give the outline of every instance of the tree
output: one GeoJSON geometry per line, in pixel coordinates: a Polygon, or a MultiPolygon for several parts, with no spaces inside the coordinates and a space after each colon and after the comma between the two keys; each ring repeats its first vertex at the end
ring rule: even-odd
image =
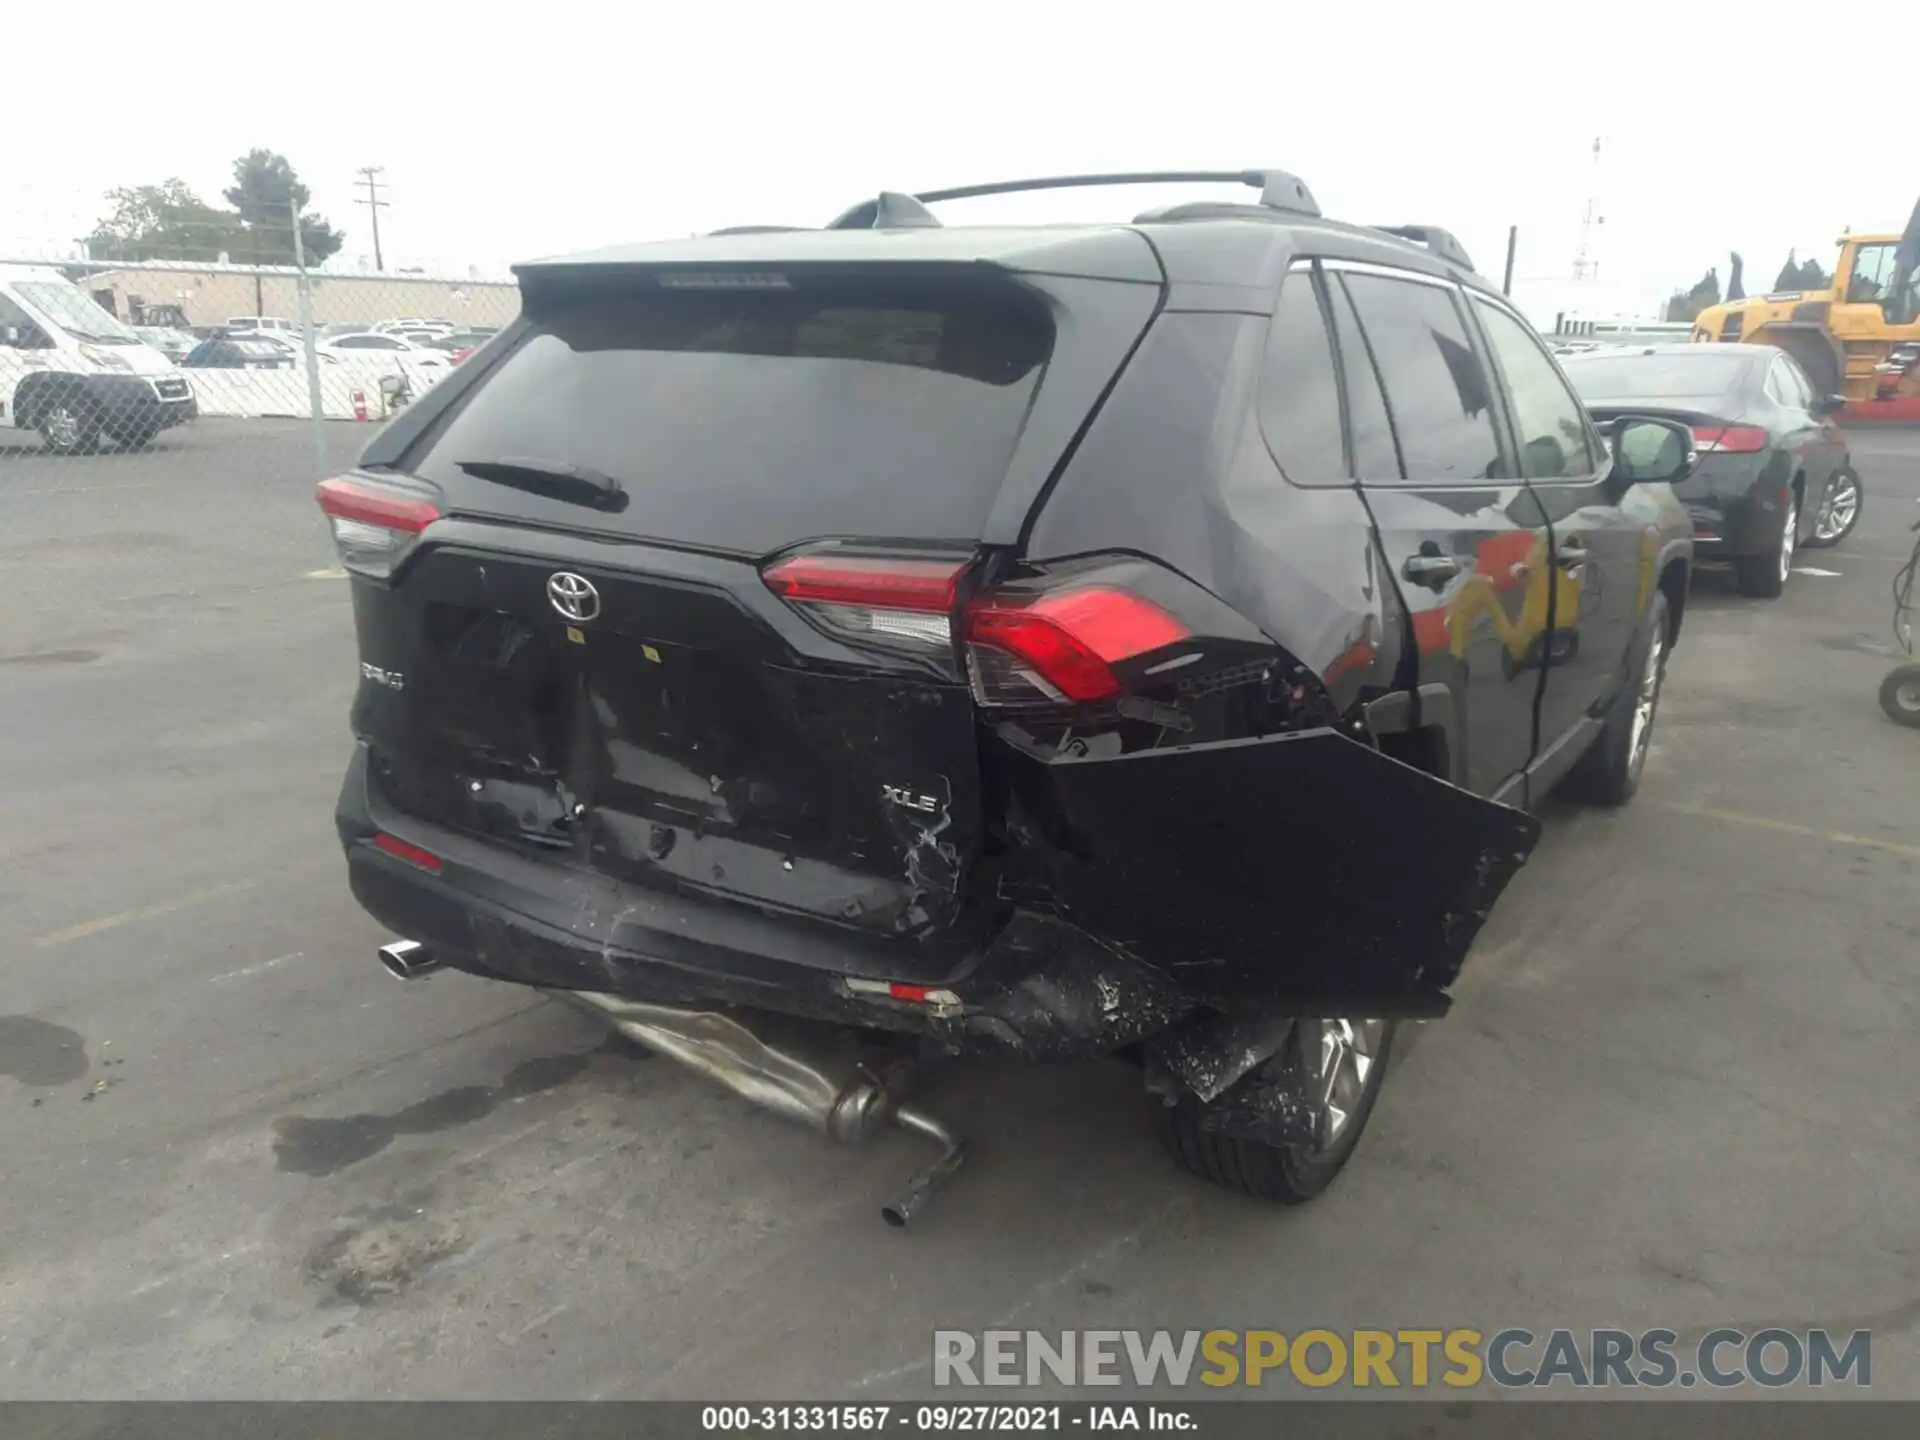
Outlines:
{"type": "Polygon", "coordinates": [[[1726,300],[1730,302],[1746,298],[1743,282],[1743,272],[1744,264],[1742,256],[1737,252],[1730,252],[1730,272],[1725,294],[1726,300]]]}
{"type": "Polygon", "coordinates": [[[1684,292],[1674,292],[1666,306],[1665,317],[1667,321],[1693,321],[1701,310],[1719,303],[1722,298],[1717,268],[1712,268],[1690,289],[1684,292]]]}
{"type": "Polygon", "coordinates": [[[234,162],[234,185],[224,192],[247,236],[247,260],[263,264],[293,264],[296,258],[291,217],[297,209],[304,257],[308,265],[318,265],[340,249],[346,236],[321,217],[305,210],[311,196],[284,155],[257,148],[234,162]]]}
{"type": "Polygon", "coordinates": [[[1806,291],[1815,291],[1830,288],[1833,276],[1825,269],[1817,258],[1811,258],[1801,264],[1797,288],[1806,291]]]}
{"type": "Polygon", "coordinates": [[[246,241],[238,215],[217,209],[199,198],[181,179],[173,178],[159,184],[115,189],[105,195],[115,208],[98,223],[86,243],[93,258],[128,261],[169,260],[213,262],[223,254],[239,255],[246,241]]]}
{"type": "Polygon", "coordinates": [[[1796,251],[1790,250],[1789,254],[1777,276],[1772,288],[1776,292],[1787,292],[1798,290],[1801,286],[1802,269],[1796,258],[1796,251]]]}

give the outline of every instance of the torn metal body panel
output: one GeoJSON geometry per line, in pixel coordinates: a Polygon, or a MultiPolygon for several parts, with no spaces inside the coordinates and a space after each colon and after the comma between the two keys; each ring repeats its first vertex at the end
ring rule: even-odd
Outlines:
{"type": "Polygon", "coordinates": [[[1287,1006],[1299,1013],[1393,1016],[1442,1014],[1472,939],[1539,837],[1538,820],[1425,775],[1329,728],[1116,755],[1024,756],[1009,767],[1034,822],[1008,864],[1011,874],[1028,867],[1067,921],[1170,975],[1184,992],[1217,1006],[1287,1006]]]}

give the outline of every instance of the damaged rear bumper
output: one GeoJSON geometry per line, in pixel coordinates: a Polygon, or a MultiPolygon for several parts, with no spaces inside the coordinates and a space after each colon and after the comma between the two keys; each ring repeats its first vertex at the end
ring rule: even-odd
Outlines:
{"type": "Polygon", "coordinates": [[[986,943],[956,949],[939,978],[890,988],[856,938],[748,908],[652,890],[537,858],[388,811],[370,794],[364,746],[347,773],[336,818],[356,899],[388,929],[425,943],[454,968],[543,988],[606,992],[668,1005],[731,1005],[929,1037],[963,1051],[1004,1051],[1039,1059],[1108,1054],[1156,1036],[1177,1041],[1216,1082],[1244,1058],[1245,1032],[1220,1030],[1220,1014],[1440,1015],[1479,924],[1537,839],[1537,821],[1428,777],[1328,730],[1098,759],[1009,758],[1016,802],[1005,916],[986,943]],[[439,857],[431,872],[370,843],[383,831],[439,857]],[[1236,1047],[1233,1066],[1208,1059],[1218,1046],[1236,1047]]]}

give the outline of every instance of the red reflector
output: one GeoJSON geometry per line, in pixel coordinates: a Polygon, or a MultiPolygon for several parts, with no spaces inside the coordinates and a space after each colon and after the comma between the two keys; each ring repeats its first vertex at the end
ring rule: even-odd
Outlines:
{"type": "Polygon", "coordinates": [[[441,516],[437,507],[425,500],[402,495],[345,477],[336,477],[321,481],[316,490],[320,506],[328,516],[417,534],[441,516]]]}
{"type": "Polygon", "coordinates": [[[899,982],[891,982],[888,987],[888,993],[891,998],[902,1001],[921,1003],[926,1001],[928,994],[928,988],[899,982]]]}
{"type": "Polygon", "coordinates": [[[958,580],[965,567],[965,561],[845,556],[797,555],[780,561],[763,571],[763,579],[770,589],[788,601],[854,605],[943,613],[953,608],[958,580]]]}
{"type": "Polygon", "coordinates": [[[374,835],[372,842],[375,847],[399,859],[432,873],[439,873],[442,868],[442,860],[425,850],[383,832],[374,835]]]}
{"type": "Polygon", "coordinates": [[[973,642],[1007,651],[1028,664],[1039,676],[1069,700],[1082,702],[1108,698],[1122,690],[1109,665],[1190,637],[1190,630],[1151,602],[1122,590],[1093,587],[1045,596],[1023,607],[1000,607],[989,601],[968,613],[967,638],[973,642]]]}
{"type": "Polygon", "coordinates": [[[1768,434],[1763,428],[1746,426],[1698,427],[1693,431],[1696,447],[1703,452],[1734,453],[1757,453],[1767,448],[1768,434]]]}

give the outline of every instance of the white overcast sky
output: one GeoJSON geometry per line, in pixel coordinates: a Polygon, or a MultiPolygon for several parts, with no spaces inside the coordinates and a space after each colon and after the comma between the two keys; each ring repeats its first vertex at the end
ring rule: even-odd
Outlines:
{"type": "MultiPolygon", "coordinates": [[[[1920,44],[1920,5],[1877,4],[1865,30],[1832,30],[1805,3],[1607,0],[1586,4],[1402,3],[999,3],[614,4],[247,3],[13,0],[8,8],[0,174],[0,258],[65,255],[103,209],[104,189],[180,176],[215,201],[235,156],[257,145],[285,152],[314,193],[314,207],[349,232],[343,262],[371,252],[366,207],[354,204],[356,167],[383,164],[392,206],[381,213],[386,264],[493,272],[520,258],[744,223],[818,223],[871,192],[1070,171],[1279,165],[1304,177],[1329,215],[1373,223],[1438,223],[1459,233],[1483,272],[1498,278],[1509,224],[1521,227],[1517,295],[1540,322],[1564,305],[1587,196],[1599,194],[1597,309],[1645,306],[1741,249],[1751,288],[1766,288],[1790,247],[1828,260],[1841,229],[1900,229],[1920,187],[1911,142],[1893,140],[1869,114],[1902,132],[1899,83],[1848,96],[1846,79],[1866,75],[1841,40],[1868,42],[1911,85],[1920,44]],[[1771,74],[1795,69],[1808,103],[1773,106],[1771,74]]],[[[946,220],[1122,218],[1181,193],[1085,192],[953,204],[946,220]]]]}

